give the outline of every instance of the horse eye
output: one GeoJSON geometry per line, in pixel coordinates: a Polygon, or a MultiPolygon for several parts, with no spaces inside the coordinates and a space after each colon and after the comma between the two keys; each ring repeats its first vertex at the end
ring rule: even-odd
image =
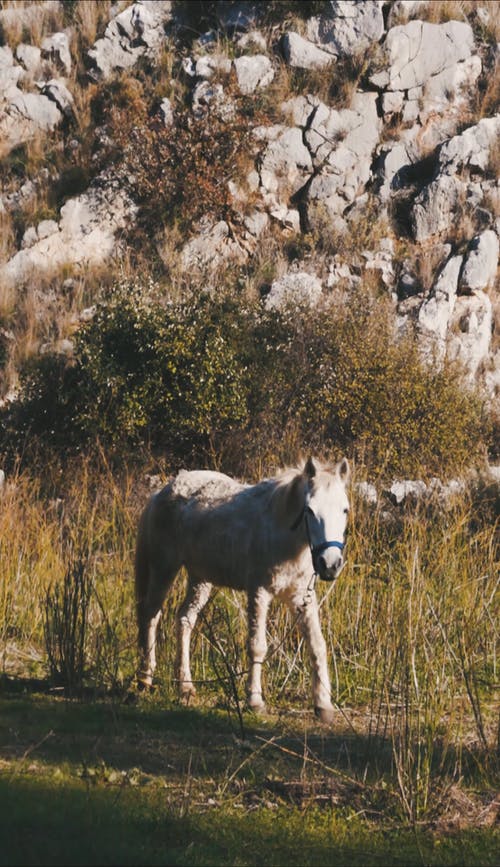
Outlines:
{"type": "Polygon", "coordinates": [[[349,514],[349,508],[346,507],[344,510],[344,514],[347,515],[349,514]]]}

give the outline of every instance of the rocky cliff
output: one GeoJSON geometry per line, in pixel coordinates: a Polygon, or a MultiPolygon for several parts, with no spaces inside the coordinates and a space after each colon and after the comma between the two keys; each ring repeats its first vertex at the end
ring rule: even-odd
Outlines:
{"type": "Polygon", "coordinates": [[[91,315],[96,285],[101,283],[103,270],[116,277],[126,266],[168,277],[170,286],[242,285],[271,239],[273,264],[254,286],[268,309],[294,304],[318,306],[326,299],[346,305],[354,288],[366,283],[390,301],[395,331],[417,334],[423,352],[436,361],[456,357],[463,365],[468,379],[482,388],[494,412],[499,400],[498,296],[500,123],[499,103],[500,9],[496,2],[459,3],[419,0],[344,0],[280,3],[239,2],[189,3],[147,0],[131,3],[4,3],[0,15],[0,136],[3,180],[0,209],[5,233],[1,251],[3,398],[15,395],[17,363],[24,353],[71,352],[74,324],[91,315]]]}

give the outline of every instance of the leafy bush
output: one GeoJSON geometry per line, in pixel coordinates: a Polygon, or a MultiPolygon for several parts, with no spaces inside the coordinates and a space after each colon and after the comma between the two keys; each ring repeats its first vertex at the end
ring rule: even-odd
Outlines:
{"type": "Polygon", "coordinates": [[[217,319],[218,308],[203,297],[194,305],[164,305],[148,296],[137,286],[120,286],[109,301],[100,304],[93,320],[82,328],[76,339],[75,363],[43,356],[26,367],[24,374],[24,398],[16,428],[49,441],[58,448],[85,444],[98,438],[115,449],[150,442],[184,453],[205,446],[217,432],[246,422],[246,397],[243,367],[235,352],[236,335],[223,330],[217,319]]]}
{"type": "Polygon", "coordinates": [[[124,285],[99,307],[93,321],[83,326],[76,338],[76,356],[73,364],[45,357],[31,364],[24,372],[23,401],[17,409],[15,429],[59,448],[81,447],[97,438],[120,453],[131,446],[149,446],[190,461],[218,451],[228,469],[241,473],[259,457],[267,464],[294,459],[293,451],[348,452],[392,474],[447,473],[472,462],[484,449],[487,432],[479,398],[461,386],[456,369],[425,365],[414,340],[395,338],[385,303],[364,293],[341,310],[328,303],[316,310],[267,311],[203,294],[192,303],[164,304],[137,286],[124,285]]]}

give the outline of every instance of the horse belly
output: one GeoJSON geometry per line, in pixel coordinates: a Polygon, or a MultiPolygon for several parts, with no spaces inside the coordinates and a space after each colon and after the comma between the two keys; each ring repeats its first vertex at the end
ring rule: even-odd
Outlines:
{"type": "Polygon", "coordinates": [[[247,589],[249,577],[249,566],[248,557],[239,557],[232,538],[213,540],[209,539],[203,540],[198,539],[196,545],[185,545],[184,563],[188,572],[193,579],[205,581],[213,584],[238,590],[243,590],[247,589]]]}

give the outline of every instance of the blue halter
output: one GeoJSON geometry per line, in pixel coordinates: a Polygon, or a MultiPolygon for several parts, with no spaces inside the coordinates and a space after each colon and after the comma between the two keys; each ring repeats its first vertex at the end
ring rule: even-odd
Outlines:
{"type": "MultiPolygon", "coordinates": [[[[306,507],[304,507],[302,511],[292,525],[290,529],[293,530],[297,529],[303,518],[305,522],[308,543],[310,548],[313,566],[315,574],[320,574],[318,567],[318,557],[326,550],[333,547],[337,548],[342,552],[345,546],[344,542],[336,541],[326,541],[317,545],[312,544],[307,517],[306,507]]],[[[328,579],[322,579],[325,580],[335,580],[332,578],[328,579]]]]}

